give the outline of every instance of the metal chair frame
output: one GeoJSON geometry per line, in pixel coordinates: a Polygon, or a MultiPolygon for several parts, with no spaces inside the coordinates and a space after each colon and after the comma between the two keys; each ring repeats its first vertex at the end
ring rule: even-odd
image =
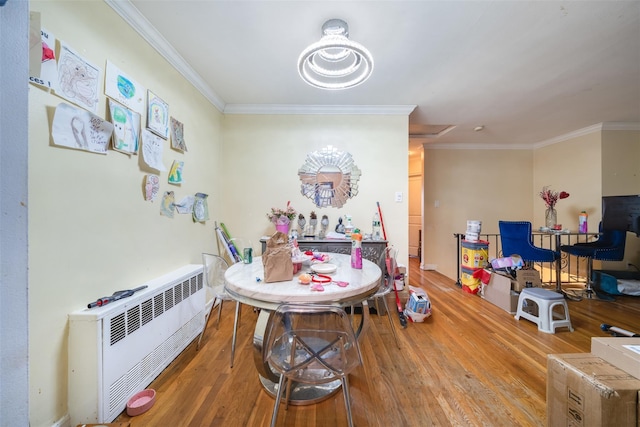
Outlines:
{"type": "MultiPolygon", "coordinates": [[[[205,314],[205,322],[196,347],[198,351],[208,324],[211,312],[218,301],[218,311],[216,328],[219,329],[223,304],[224,300],[234,300],[224,290],[224,281],[221,283],[212,283],[211,272],[209,269],[210,262],[215,262],[222,266],[222,272],[226,271],[228,264],[224,258],[214,254],[202,253],[203,261],[205,285],[210,287],[213,294],[213,299],[207,302],[207,311],[205,314]]],[[[236,301],[235,313],[232,340],[230,367],[233,368],[236,343],[237,339],[237,333],[240,317],[240,302],[236,301]]]]}

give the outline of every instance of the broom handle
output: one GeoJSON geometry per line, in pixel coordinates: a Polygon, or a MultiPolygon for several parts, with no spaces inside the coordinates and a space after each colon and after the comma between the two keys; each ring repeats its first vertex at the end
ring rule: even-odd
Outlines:
{"type": "Polygon", "coordinates": [[[386,232],[385,228],[382,214],[379,202],[376,202],[380,219],[382,231],[383,231],[383,236],[384,240],[387,240],[386,232]]]}

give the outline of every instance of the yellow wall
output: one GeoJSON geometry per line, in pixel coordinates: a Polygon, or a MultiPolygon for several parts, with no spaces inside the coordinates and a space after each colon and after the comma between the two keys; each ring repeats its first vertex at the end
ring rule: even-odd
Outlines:
{"type": "Polygon", "coordinates": [[[589,216],[588,220],[589,230],[597,231],[601,216],[602,178],[601,161],[601,139],[599,130],[593,132],[540,148],[534,151],[534,191],[531,195],[533,202],[533,222],[534,228],[543,226],[545,219],[544,215],[546,207],[539,194],[544,186],[548,186],[555,191],[567,191],[570,196],[557,202],[556,207],[558,214],[557,220],[565,229],[578,230],[578,217],[581,211],[586,211],[589,216]]]}
{"type": "Polygon", "coordinates": [[[624,131],[604,130],[602,138],[602,168],[603,172],[602,181],[602,192],[604,196],[615,195],[621,195],[640,194],[640,132],[636,131],[624,131]]]}
{"type": "Polygon", "coordinates": [[[451,278],[456,278],[458,269],[457,258],[457,243],[453,233],[465,233],[467,220],[481,220],[483,233],[498,233],[498,220],[502,219],[509,220],[530,218],[532,209],[532,150],[475,150],[431,149],[426,145],[424,157],[424,228],[423,236],[424,246],[423,265],[425,269],[434,269],[451,278]]]}
{"type": "MultiPolygon", "coordinates": [[[[64,100],[31,85],[29,99],[29,224],[30,426],[51,426],[67,414],[67,314],[84,307],[91,301],[119,290],[131,288],[186,264],[201,262],[201,252],[215,249],[213,221],[202,224],[193,222],[190,215],[178,215],[172,220],[159,214],[160,201],[148,202],[143,200],[142,184],[145,173],[141,168],[139,156],[129,156],[113,151],[102,155],[52,146],[49,135],[54,108],[64,100]]],[[[188,152],[183,154],[165,145],[163,160],[167,168],[175,158],[185,160],[184,183],[180,186],[167,185],[167,172],[161,173],[161,192],[172,189],[178,198],[198,192],[208,193],[211,218],[219,217],[221,176],[220,113],[172,67],[102,1],[80,2],[31,1],[30,10],[41,12],[42,26],[93,63],[103,68],[107,59],[169,103],[170,114],[184,123],[188,152]]],[[[105,117],[106,98],[101,94],[98,116],[105,117]]]]}
{"type": "Polygon", "coordinates": [[[310,115],[288,116],[253,115],[226,115],[224,119],[223,150],[224,163],[222,171],[225,181],[222,195],[221,218],[233,236],[253,240],[256,251],[260,252],[259,237],[273,234],[275,229],[266,216],[272,207],[286,208],[287,201],[308,220],[311,211],[315,211],[319,219],[326,214],[330,221],[329,230],[334,230],[339,216],[351,214],[354,226],[370,234],[372,218],[377,209],[376,202],[380,202],[388,240],[399,249],[399,262],[406,264],[408,256],[407,196],[408,186],[407,146],[408,120],[407,116],[328,116],[310,115]],[[309,152],[321,149],[329,145],[351,154],[356,165],[362,172],[358,194],[341,208],[317,208],[311,200],[301,195],[298,170],[303,164],[309,152]],[[394,198],[396,192],[403,192],[403,202],[397,203],[394,198]]]}

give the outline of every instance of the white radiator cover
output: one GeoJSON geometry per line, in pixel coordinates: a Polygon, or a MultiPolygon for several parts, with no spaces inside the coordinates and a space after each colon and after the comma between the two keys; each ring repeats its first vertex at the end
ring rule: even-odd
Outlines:
{"type": "MultiPolygon", "coordinates": [[[[112,421],[125,409],[127,400],[137,392],[146,388],[202,330],[204,323],[205,294],[202,265],[195,264],[185,266],[166,275],[142,284],[149,286],[127,298],[96,308],[80,310],[69,315],[69,335],[68,402],[71,425],[87,423],[103,423],[112,421]]],[[[142,285],[127,287],[131,290],[142,285]]]]}

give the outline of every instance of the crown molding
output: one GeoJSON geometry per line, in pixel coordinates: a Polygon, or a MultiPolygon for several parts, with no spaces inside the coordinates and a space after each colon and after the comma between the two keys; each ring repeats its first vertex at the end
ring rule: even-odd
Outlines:
{"type": "Polygon", "coordinates": [[[640,122],[604,122],[602,129],[604,131],[610,131],[608,130],[617,131],[640,131],[640,122]]]}
{"type": "Polygon", "coordinates": [[[532,148],[537,149],[547,146],[562,142],[571,139],[593,133],[602,131],[603,127],[603,123],[600,123],[593,125],[580,129],[546,140],[533,144],[532,148]]]}
{"type": "Polygon", "coordinates": [[[440,149],[457,150],[532,150],[532,145],[528,144],[510,144],[506,145],[502,144],[484,144],[462,143],[457,143],[445,144],[447,143],[436,144],[424,143],[422,147],[426,150],[436,150],[440,149]]]}
{"type": "Polygon", "coordinates": [[[466,143],[440,144],[435,144],[423,143],[423,149],[478,150],[525,150],[538,149],[547,146],[592,133],[606,131],[640,131],[640,122],[603,122],[561,135],[538,143],[523,145],[522,144],[516,145],[485,144],[481,145],[466,143]]]}
{"type": "Polygon", "coordinates": [[[590,126],[562,135],[537,143],[532,146],[536,149],[551,145],[571,139],[596,132],[609,131],[635,131],[640,130],[640,123],[636,122],[603,122],[590,126]]]}
{"type": "Polygon", "coordinates": [[[408,116],[415,109],[416,105],[383,105],[379,106],[369,105],[298,105],[276,104],[227,104],[223,112],[226,114],[252,114],[261,115],[280,114],[303,115],[312,115],[316,114],[321,115],[333,114],[338,115],[399,115],[408,116]]]}
{"type": "Polygon", "coordinates": [[[144,39],[200,92],[203,96],[217,108],[222,113],[225,108],[225,103],[205,82],[202,78],[149,22],[129,0],[103,0],[119,15],[144,39]]]}

